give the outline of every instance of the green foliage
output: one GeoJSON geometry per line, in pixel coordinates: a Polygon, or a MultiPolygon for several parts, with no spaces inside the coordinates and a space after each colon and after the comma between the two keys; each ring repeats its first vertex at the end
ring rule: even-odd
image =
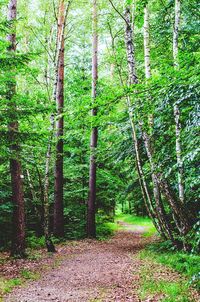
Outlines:
{"type": "Polygon", "coordinates": [[[36,237],[34,234],[30,234],[27,238],[27,246],[32,249],[39,249],[45,247],[45,238],[44,236],[40,237],[36,237]]]}
{"type": "Polygon", "coordinates": [[[188,278],[188,284],[191,284],[199,289],[200,289],[200,281],[199,277],[200,267],[200,256],[191,254],[187,254],[182,252],[169,251],[169,246],[166,246],[166,243],[156,243],[154,244],[149,246],[146,250],[141,253],[141,258],[144,259],[153,259],[157,262],[170,267],[179,272],[187,276],[188,278]]]}
{"type": "Polygon", "coordinates": [[[148,277],[151,273],[150,269],[146,269],[142,271],[141,279],[142,277],[140,293],[141,299],[143,299],[150,296],[154,296],[154,295],[162,297],[162,301],[167,302],[172,302],[176,301],[185,302],[192,302],[193,300],[190,296],[189,291],[189,287],[186,282],[182,281],[183,282],[177,281],[178,282],[168,281],[163,281],[153,280],[148,277]]]}
{"type": "Polygon", "coordinates": [[[25,269],[21,271],[21,275],[23,279],[30,280],[37,280],[40,276],[40,274],[38,273],[32,272],[26,269],[25,269]]]}
{"type": "Polygon", "coordinates": [[[22,284],[22,280],[19,278],[15,278],[8,280],[2,279],[1,277],[0,282],[0,293],[1,295],[9,293],[13,290],[13,288],[22,284]]]}
{"type": "Polygon", "coordinates": [[[97,224],[96,231],[96,235],[98,240],[106,240],[110,238],[110,237],[114,235],[115,231],[116,231],[120,228],[119,227],[117,224],[110,222],[103,222],[105,223],[97,224]]]}
{"type": "Polygon", "coordinates": [[[113,218],[109,216],[104,216],[106,215],[100,212],[102,211],[99,211],[96,218],[96,236],[98,240],[106,240],[110,238],[110,237],[114,235],[115,231],[116,231],[120,228],[119,227],[114,221],[113,218]]]}

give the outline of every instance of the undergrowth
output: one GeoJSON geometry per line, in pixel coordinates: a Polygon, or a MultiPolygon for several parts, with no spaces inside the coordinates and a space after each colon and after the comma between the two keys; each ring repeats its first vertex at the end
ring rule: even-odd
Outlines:
{"type": "Polygon", "coordinates": [[[197,288],[195,289],[200,290],[200,256],[177,251],[170,249],[169,243],[165,242],[158,242],[150,245],[144,250],[140,253],[140,258],[146,261],[144,267],[141,271],[141,297],[147,296],[149,294],[159,294],[161,293],[165,295],[165,299],[161,301],[172,302],[176,301],[185,302],[194,301],[190,296],[190,287],[197,288]],[[147,276],[152,276],[152,268],[150,264],[153,262],[163,266],[168,267],[183,275],[180,280],[176,281],[168,280],[170,281],[154,280],[147,276]]]}
{"type": "Polygon", "coordinates": [[[142,300],[145,299],[150,296],[160,296],[163,302],[173,302],[177,301],[182,302],[190,302],[194,301],[190,294],[189,288],[189,284],[184,280],[179,280],[175,281],[169,280],[170,281],[164,280],[154,279],[152,273],[152,268],[151,264],[146,264],[141,271],[140,276],[140,297],[142,300]]]}
{"type": "Polygon", "coordinates": [[[20,278],[15,278],[7,280],[7,279],[0,278],[0,301],[3,301],[2,298],[3,295],[6,294],[10,293],[14,287],[18,286],[22,284],[22,279],[20,278]]]}

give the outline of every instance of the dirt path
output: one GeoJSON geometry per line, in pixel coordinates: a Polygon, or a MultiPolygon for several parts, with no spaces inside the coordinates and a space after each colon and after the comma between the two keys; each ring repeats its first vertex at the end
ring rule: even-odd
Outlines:
{"type": "Polygon", "coordinates": [[[140,232],[126,231],[120,231],[110,240],[106,242],[90,241],[82,241],[73,247],[64,247],[58,252],[64,257],[59,266],[47,271],[42,274],[43,276],[40,280],[34,281],[23,287],[17,288],[9,295],[3,299],[6,302],[41,302],[52,301],[56,302],[95,301],[105,301],[103,302],[117,301],[121,302],[126,301],[138,302],[137,291],[138,285],[140,261],[136,258],[134,260],[134,254],[136,254],[145,246],[145,239],[141,239],[141,228],[140,232]]]}

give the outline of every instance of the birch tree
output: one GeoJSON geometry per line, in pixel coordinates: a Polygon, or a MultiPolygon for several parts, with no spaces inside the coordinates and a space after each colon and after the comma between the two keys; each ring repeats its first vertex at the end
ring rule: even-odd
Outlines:
{"type": "MultiPolygon", "coordinates": [[[[179,106],[176,102],[174,105],[174,116],[175,120],[176,136],[176,155],[177,161],[178,181],[178,185],[179,197],[182,204],[184,203],[184,176],[183,163],[182,156],[181,135],[181,128],[182,130],[181,121],[180,122],[181,115],[179,106]]],[[[178,51],[179,31],[180,27],[181,9],[181,5],[180,0],[175,0],[175,18],[173,34],[173,48],[174,68],[177,70],[179,67],[178,51]]]]}

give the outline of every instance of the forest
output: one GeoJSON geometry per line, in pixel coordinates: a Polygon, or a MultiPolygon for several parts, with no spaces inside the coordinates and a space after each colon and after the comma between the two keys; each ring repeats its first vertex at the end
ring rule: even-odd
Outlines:
{"type": "MultiPolygon", "coordinates": [[[[17,264],[23,266],[35,250],[41,250],[45,257],[58,257],[61,247],[66,244],[66,254],[69,245],[74,242],[81,248],[95,253],[98,244],[102,253],[110,248],[115,250],[113,257],[119,257],[113,242],[118,239],[125,248],[139,240],[140,257],[156,257],[158,251],[162,250],[174,260],[172,267],[179,261],[181,273],[188,271],[195,288],[200,279],[199,257],[200,245],[200,217],[199,154],[200,78],[199,26],[200,4],[197,0],[20,0],[0,0],[0,194],[0,265],[17,264]],[[151,234],[143,234],[149,226],[151,234]]],[[[197,293],[192,293],[192,298],[159,296],[150,300],[123,295],[122,291],[115,296],[103,297],[96,296],[89,299],[89,294],[57,298],[35,298],[31,295],[8,297],[5,301],[148,301],[198,301],[197,293]]],[[[2,293],[1,283],[5,283],[0,274],[0,302],[2,293]]],[[[126,268],[131,265],[127,259],[126,268]]],[[[106,272],[113,269],[104,267],[106,272]]],[[[81,274],[77,265],[77,274],[81,274]]]]}

